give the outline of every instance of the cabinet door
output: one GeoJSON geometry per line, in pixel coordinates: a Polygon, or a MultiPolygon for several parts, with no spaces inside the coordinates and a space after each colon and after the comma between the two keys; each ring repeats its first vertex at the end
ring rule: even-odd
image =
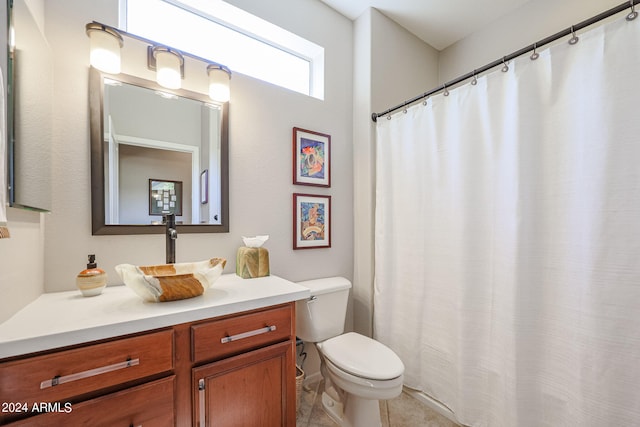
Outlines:
{"type": "Polygon", "coordinates": [[[206,365],[192,370],[193,399],[195,410],[196,425],[218,427],[258,427],[295,426],[295,381],[294,346],[292,341],[287,341],[206,365]]]}

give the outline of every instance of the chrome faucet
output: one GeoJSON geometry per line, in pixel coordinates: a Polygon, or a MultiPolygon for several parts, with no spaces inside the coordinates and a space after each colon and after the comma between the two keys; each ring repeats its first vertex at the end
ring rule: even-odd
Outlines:
{"type": "Polygon", "coordinates": [[[177,232],[175,220],[175,214],[169,214],[164,216],[164,220],[166,228],[166,263],[171,264],[175,263],[175,241],[178,237],[177,232]]]}

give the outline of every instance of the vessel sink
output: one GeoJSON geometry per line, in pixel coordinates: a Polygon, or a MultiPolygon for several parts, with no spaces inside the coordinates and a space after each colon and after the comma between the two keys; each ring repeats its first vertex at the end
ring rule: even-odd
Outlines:
{"type": "Polygon", "coordinates": [[[211,259],[197,262],[155,265],[147,266],[137,266],[130,264],[118,264],[115,269],[125,284],[144,300],[150,302],[162,302],[178,300],[200,296],[221,276],[227,260],[223,258],[213,258],[211,259]]]}

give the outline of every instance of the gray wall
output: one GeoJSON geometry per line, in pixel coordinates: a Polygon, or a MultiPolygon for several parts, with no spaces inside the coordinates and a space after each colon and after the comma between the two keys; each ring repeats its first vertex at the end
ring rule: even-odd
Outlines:
{"type": "MultiPolygon", "coordinates": [[[[8,208],[7,214],[11,238],[7,239],[0,239],[0,295],[0,321],[4,320],[41,294],[44,289],[43,281],[44,269],[44,215],[36,213],[12,208],[8,208]]],[[[7,34],[7,2],[3,1],[0,5],[0,30],[3,37],[0,37],[0,62],[6,82],[6,70],[7,48],[4,35],[7,34]]],[[[4,199],[0,203],[5,203],[4,199]]]]}
{"type": "MultiPolygon", "coordinates": [[[[295,32],[325,47],[327,65],[325,101],[321,101],[276,87],[236,73],[231,81],[230,132],[230,234],[182,234],[177,241],[177,262],[184,262],[220,256],[228,259],[227,273],[235,271],[235,252],[242,243],[241,236],[268,234],[272,236],[265,246],[270,250],[271,273],[295,280],[335,275],[352,276],[353,192],[351,165],[352,112],[350,99],[352,66],[351,22],[315,0],[277,2],[287,12],[274,23],[287,28],[293,26],[295,32]],[[326,190],[291,185],[291,132],[294,125],[331,134],[333,153],[332,187],[326,190]],[[331,195],[333,199],[332,248],[292,251],[291,235],[292,195],[295,191],[331,195]],[[301,27],[297,16],[315,16],[301,27]]],[[[46,216],[45,287],[47,291],[73,290],[75,275],[83,268],[87,253],[96,253],[99,264],[109,274],[109,284],[122,283],[112,268],[119,263],[148,264],[164,262],[164,236],[91,236],[90,224],[89,146],[87,90],[89,40],[84,33],[84,25],[93,20],[115,25],[117,1],[58,0],[46,3],[47,36],[54,55],[54,134],[53,141],[53,212],[46,216]]],[[[152,80],[154,76],[145,66],[146,57],[128,50],[125,44],[123,72],[152,80]]],[[[202,64],[186,64],[185,89],[206,93],[206,75],[202,64]]]]}
{"type": "MultiPolygon", "coordinates": [[[[352,276],[353,254],[352,95],[352,22],[316,0],[282,0],[264,10],[263,2],[245,2],[241,6],[326,48],[325,100],[321,101],[235,73],[231,82],[232,99],[230,105],[230,234],[182,234],[177,241],[177,262],[221,256],[229,260],[225,273],[235,272],[235,252],[242,243],[241,237],[262,234],[271,236],[265,247],[269,249],[272,273],[295,281],[334,275],[352,276]],[[327,189],[292,185],[291,156],[292,130],[294,126],[330,134],[332,138],[332,187],[327,189]],[[292,196],[294,192],[332,195],[332,247],[328,249],[292,250],[292,196]]],[[[54,56],[53,71],[54,78],[53,135],[50,142],[54,154],[52,160],[52,214],[42,214],[11,210],[9,217],[12,238],[0,243],[0,289],[5,294],[0,303],[0,322],[45,290],[49,292],[75,289],[75,275],[85,267],[87,254],[95,252],[100,266],[108,273],[110,285],[121,283],[113,267],[120,263],[148,264],[164,262],[164,236],[91,236],[89,127],[88,116],[88,78],[89,40],[85,34],[84,24],[94,20],[113,25],[117,23],[116,0],[58,0],[45,2],[46,36],[54,56]]],[[[201,65],[190,63],[185,71],[194,77],[185,81],[185,89],[206,93],[206,75],[201,65]]],[[[146,70],[144,51],[122,70],[152,80],[154,74],[146,70]]]]}

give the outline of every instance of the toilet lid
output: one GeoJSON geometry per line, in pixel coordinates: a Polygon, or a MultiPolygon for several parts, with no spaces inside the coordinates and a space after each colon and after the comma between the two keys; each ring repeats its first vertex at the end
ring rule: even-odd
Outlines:
{"type": "Polygon", "coordinates": [[[321,348],[323,355],[339,368],[356,376],[377,380],[386,380],[395,378],[403,374],[404,366],[399,357],[390,349],[381,343],[360,334],[351,332],[330,339],[321,343],[321,348]]]}

